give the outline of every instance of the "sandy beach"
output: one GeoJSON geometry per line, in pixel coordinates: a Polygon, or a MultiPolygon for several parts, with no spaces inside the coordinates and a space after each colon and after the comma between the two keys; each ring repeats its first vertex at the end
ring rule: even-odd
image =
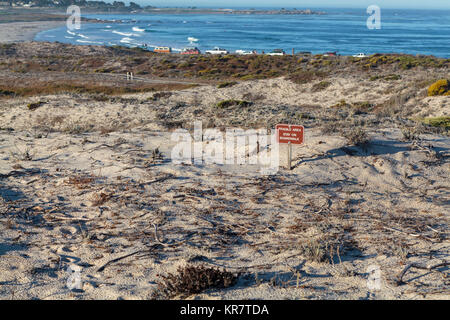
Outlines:
{"type": "Polygon", "coordinates": [[[66,21],[34,21],[32,22],[23,22],[1,23],[0,26],[0,43],[8,43],[28,41],[32,41],[37,33],[54,28],[60,27],[64,25],[66,21]]]}

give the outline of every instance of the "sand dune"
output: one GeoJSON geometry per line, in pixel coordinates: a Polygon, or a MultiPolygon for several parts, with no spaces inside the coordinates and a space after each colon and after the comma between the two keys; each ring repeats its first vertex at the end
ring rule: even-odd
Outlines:
{"type": "MultiPolygon", "coordinates": [[[[223,90],[211,85],[174,92],[166,97],[151,100],[153,93],[129,95],[104,101],[89,96],[66,94],[38,97],[44,104],[32,111],[25,106],[37,98],[19,98],[5,102],[0,108],[2,127],[0,134],[0,284],[0,297],[6,299],[149,299],[157,286],[158,275],[176,271],[177,267],[189,263],[202,263],[241,273],[236,286],[222,290],[211,290],[188,298],[215,299],[401,299],[448,298],[448,282],[442,273],[411,269],[404,278],[406,284],[396,285],[397,274],[410,262],[437,263],[449,260],[448,224],[449,200],[450,138],[442,133],[426,130],[407,140],[399,123],[371,113],[341,114],[331,107],[343,99],[349,102],[370,101],[380,103],[389,98],[387,90],[402,83],[378,83],[343,77],[332,79],[332,85],[323,91],[311,93],[312,84],[298,85],[282,78],[244,82],[223,90]],[[169,159],[175,142],[171,140],[171,122],[178,121],[187,128],[196,120],[203,120],[205,126],[269,127],[274,123],[292,120],[306,126],[306,145],[294,148],[294,170],[283,168],[274,176],[261,175],[253,166],[175,165],[169,159]],[[369,143],[355,146],[338,130],[325,131],[324,126],[337,121],[339,116],[346,131],[358,126],[367,131],[369,143]],[[215,103],[226,99],[247,99],[255,102],[251,107],[218,110],[215,103]],[[81,290],[69,290],[67,268],[72,265],[81,266],[81,290]],[[372,265],[381,269],[381,288],[368,288],[368,269],[372,265]],[[107,263],[130,254],[127,258],[107,263]]],[[[450,105],[446,97],[431,98],[420,96],[404,109],[412,115],[448,115],[450,105]],[[427,108],[415,108],[423,102],[427,108]]],[[[281,165],[286,164],[285,151],[281,147],[281,165]]]]}

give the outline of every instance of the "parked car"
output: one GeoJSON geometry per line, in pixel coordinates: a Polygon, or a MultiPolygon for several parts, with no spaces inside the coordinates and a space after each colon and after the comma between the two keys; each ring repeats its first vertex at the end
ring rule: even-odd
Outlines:
{"type": "Polygon", "coordinates": [[[239,50],[238,50],[236,50],[235,53],[241,55],[249,55],[256,54],[256,51],[239,50]]]}
{"type": "Polygon", "coordinates": [[[218,55],[223,54],[228,54],[229,52],[225,49],[217,47],[213,48],[215,49],[210,50],[206,50],[205,53],[208,54],[214,54],[218,55]]]}
{"type": "Polygon", "coordinates": [[[155,47],[154,50],[154,52],[161,53],[171,53],[172,51],[170,47],[155,47]]]}
{"type": "Polygon", "coordinates": [[[286,54],[284,51],[285,50],[279,49],[274,49],[273,51],[267,54],[267,55],[276,56],[282,56],[286,54]]]}
{"type": "Polygon", "coordinates": [[[359,53],[355,55],[353,55],[353,57],[358,58],[363,58],[367,57],[367,55],[363,53],[359,53]]]}
{"type": "Polygon", "coordinates": [[[192,55],[196,55],[201,54],[201,51],[196,47],[187,47],[189,48],[184,48],[181,52],[181,54],[192,55]]]}

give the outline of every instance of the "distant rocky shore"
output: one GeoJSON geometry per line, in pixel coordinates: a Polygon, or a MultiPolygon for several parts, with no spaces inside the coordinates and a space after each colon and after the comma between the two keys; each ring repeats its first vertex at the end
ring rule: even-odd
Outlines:
{"type": "Polygon", "coordinates": [[[323,15],[327,12],[318,11],[314,11],[309,9],[301,10],[295,9],[287,10],[289,9],[269,10],[243,9],[238,10],[232,9],[220,9],[198,8],[145,8],[144,12],[156,13],[177,14],[190,14],[188,13],[197,14],[232,14],[273,15],[323,15]]]}
{"type": "Polygon", "coordinates": [[[230,13],[235,14],[258,14],[275,15],[279,14],[290,15],[323,15],[327,13],[320,11],[313,11],[309,9],[305,10],[295,10],[297,9],[289,10],[282,9],[280,10],[231,10],[230,13]]]}
{"type": "Polygon", "coordinates": [[[300,10],[295,8],[289,9],[282,8],[280,9],[266,10],[250,8],[249,9],[211,8],[183,7],[167,7],[141,6],[131,1],[128,5],[121,1],[115,1],[112,3],[107,3],[101,1],[70,0],[64,3],[54,0],[39,0],[37,3],[29,0],[20,1],[16,0],[12,0],[11,5],[5,5],[8,3],[0,1],[0,10],[6,14],[21,12],[26,12],[29,14],[35,14],[52,13],[65,14],[66,8],[70,5],[76,5],[80,7],[82,12],[87,13],[148,13],[171,14],[242,14],[265,15],[322,15],[327,13],[322,11],[314,11],[310,9],[304,9],[300,10]]]}

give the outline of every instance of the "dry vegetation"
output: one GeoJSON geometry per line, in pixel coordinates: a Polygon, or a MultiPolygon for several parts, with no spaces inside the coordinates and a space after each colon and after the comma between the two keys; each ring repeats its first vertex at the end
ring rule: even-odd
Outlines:
{"type": "MultiPolygon", "coordinates": [[[[180,55],[159,55],[135,49],[33,43],[4,45],[0,49],[1,96],[0,159],[0,297],[15,298],[48,297],[86,299],[149,298],[297,299],[448,298],[449,220],[449,96],[427,96],[433,83],[448,76],[449,59],[395,55],[377,55],[367,58],[308,56],[267,57],[263,56],[184,57],[180,55]],[[181,127],[192,130],[193,120],[201,120],[204,128],[273,128],[278,123],[304,124],[307,134],[306,146],[294,149],[293,171],[282,169],[276,174],[264,176],[242,166],[232,169],[221,166],[174,165],[170,161],[172,147],[171,130],[181,127]],[[84,287],[77,293],[66,289],[66,268],[73,263],[83,267],[84,287]],[[368,265],[380,265],[383,273],[383,289],[374,293],[367,289],[368,265]],[[127,82],[123,74],[132,70],[138,79],[127,82]]],[[[205,147],[215,141],[203,141],[205,147]]]]}
{"type": "Polygon", "coordinates": [[[160,275],[161,279],[156,290],[154,292],[154,298],[165,299],[177,296],[180,298],[185,298],[194,294],[201,293],[209,289],[223,289],[232,286],[236,283],[237,276],[230,272],[200,265],[188,265],[183,267],[179,267],[176,274],[160,275]]]}
{"type": "MultiPolygon", "coordinates": [[[[126,86],[122,88],[112,89],[105,86],[71,83],[69,78],[62,83],[54,81],[40,82],[27,89],[34,81],[20,85],[14,82],[10,83],[11,78],[21,78],[21,74],[32,75],[41,72],[52,78],[52,73],[107,74],[115,75],[130,72],[142,77],[160,77],[174,79],[219,80],[231,79],[240,80],[263,79],[285,76],[300,84],[322,79],[337,74],[365,74],[374,81],[380,79],[387,81],[397,80],[395,73],[404,70],[445,69],[450,66],[450,59],[441,59],[433,57],[416,57],[404,55],[375,55],[365,59],[360,59],[349,57],[326,57],[321,55],[309,56],[289,56],[277,57],[260,55],[243,57],[234,55],[218,56],[185,56],[174,54],[162,55],[139,49],[120,47],[77,46],[54,43],[29,43],[25,44],[0,44],[0,72],[7,75],[0,84],[0,95],[7,96],[69,91],[76,92],[102,92],[116,94],[159,89],[155,87],[130,88],[126,86]]],[[[312,90],[323,90],[330,84],[326,81],[321,81],[312,90]]],[[[218,87],[226,87],[234,85],[233,81],[221,82],[218,87]]]]}
{"type": "Polygon", "coordinates": [[[132,93],[154,92],[168,90],[179,90],[189,88],[193,86],[192,84],[169,83],[158,83],[152,84],[135,82],[131,83],[125,83],[125,81],[111,81],[108,79],[104,80],[104,85],[93,84],[93,81],[88,76],[84,81],[75,82],[67,80],[63,83],[52,81],[34,81],[34,79],[27,79],[30,81],[21,82],[16,85],[4,80],[0,87],[0,96],[11,98],[44,95],[49,95],[61,93],[90,94],[101,94],[114,96],[132,93]]]}
{"type": "MultiPolygon", "coordinates": [[[[67,21],[67,16],[63,10],[59,10],[59,12],[56,12],[50,8],[47,10],[44,8],[28,8],[26,9],[20,8],[2,7],[0,13],[0,23],[34,22],[39,21],[67,21]]],[[[99,22],[95,19],[89,19],[82,17],[82,21],[88,21],[92,23],[99,22]]]]}

